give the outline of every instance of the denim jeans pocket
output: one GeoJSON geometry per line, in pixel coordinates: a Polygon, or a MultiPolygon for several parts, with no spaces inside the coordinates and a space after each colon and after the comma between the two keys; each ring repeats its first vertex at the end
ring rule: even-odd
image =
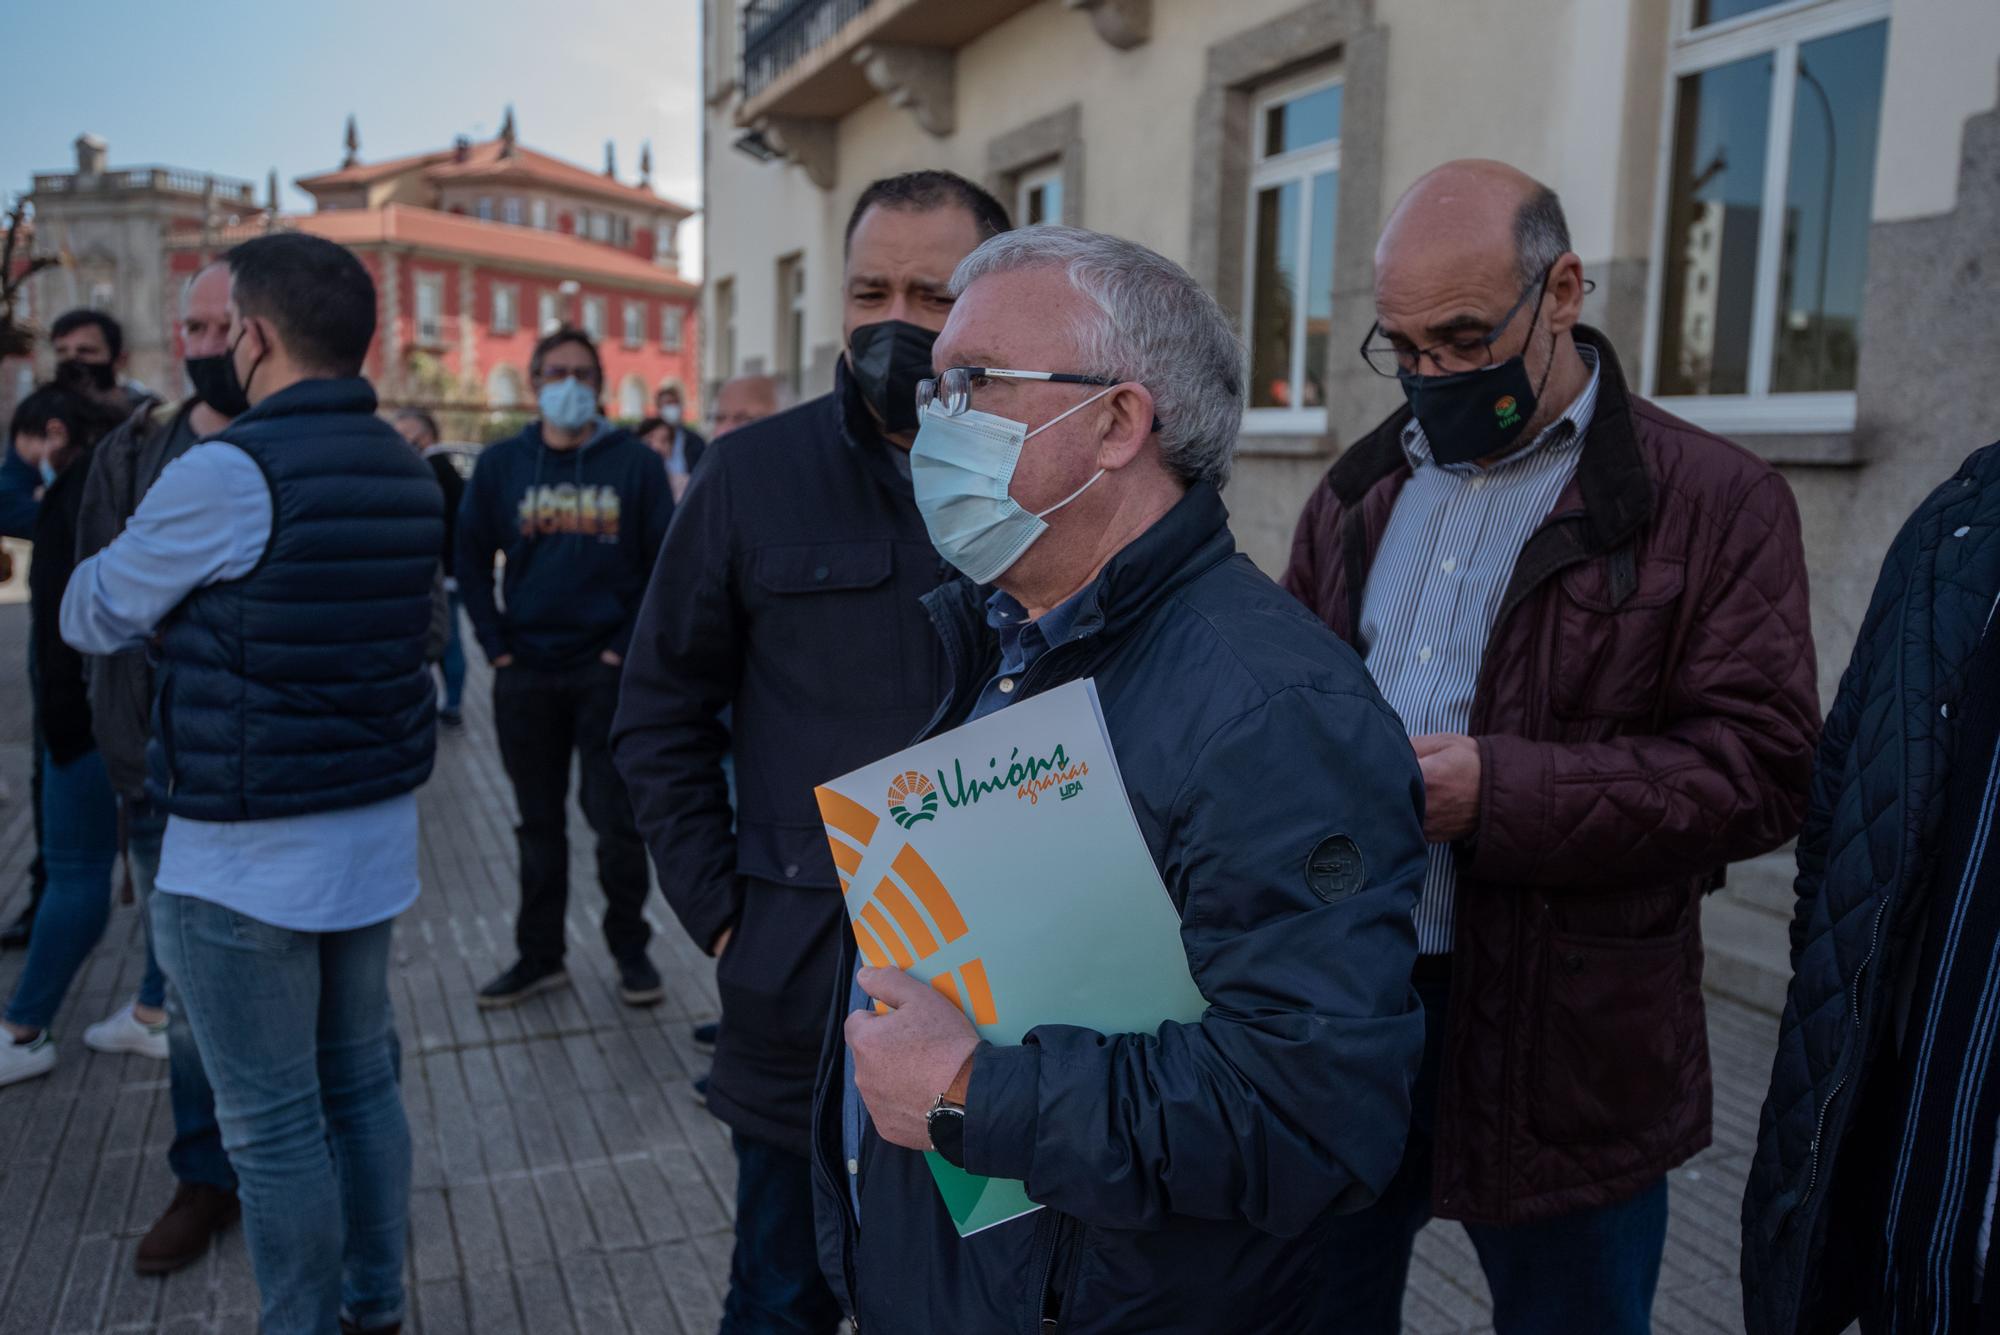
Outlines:
{"type": "Polygon", "coordinates": [[[266,954],[285,954],[296,950],[310,938],[308,934],[270,924],[231,909],[221,908],[221,912],[226,916],[231,936],[237,943],[266,954]]]}

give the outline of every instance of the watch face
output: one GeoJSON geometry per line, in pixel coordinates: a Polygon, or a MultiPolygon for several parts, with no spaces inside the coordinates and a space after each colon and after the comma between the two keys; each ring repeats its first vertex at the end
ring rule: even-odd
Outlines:
{"type": "Polygon", "coordinates": [[[928,1115],[927,1125],[933,1149],[949,1163],[956,1167],[963,1167],[963,1144],[965,1120],[964,1110],[946,1107],[934,1110],[928,1115]]]}

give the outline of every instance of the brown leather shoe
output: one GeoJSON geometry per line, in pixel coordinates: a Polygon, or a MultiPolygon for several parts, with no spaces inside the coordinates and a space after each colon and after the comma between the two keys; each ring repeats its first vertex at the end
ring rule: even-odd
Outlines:
{"type": "Polygon", "coordinates": [[[214,1236],[241,1217],[237,1194],[204,1184],[181,1183],[166,1210],[141,1241],[135,1256],[135,1270],[142,1275],[164,1275],[177,1271],[199,1259],[208,1249],[214,1236]]]}

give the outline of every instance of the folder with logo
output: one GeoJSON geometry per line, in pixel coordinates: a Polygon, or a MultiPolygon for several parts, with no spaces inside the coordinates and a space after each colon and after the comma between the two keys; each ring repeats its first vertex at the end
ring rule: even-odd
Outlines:
{"type": "MultiPolygon", "coordinates": [[[[816,793],[861,956],[871,966],[904,968],[951,999],[991,1043],[1012,1044],[1040,1024],[1067,1024],[1110,1033],[1153,1032],[1163,1021],[1197,1021],[1207,1006],[1190,974],[1179,935],[1180,919],[1151,858],[1122,784],[1093,681],[1082,681],[1036,696],[824,784],[816,793]]],[[[963,1237],[1039,1209],[1020,1182],[983,1178],[958,1170],[933,1153],[926,1156],[950,1216],[963,1237]]]]}

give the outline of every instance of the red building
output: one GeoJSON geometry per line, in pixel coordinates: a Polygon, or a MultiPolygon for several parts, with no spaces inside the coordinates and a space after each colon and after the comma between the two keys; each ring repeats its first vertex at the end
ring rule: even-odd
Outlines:
{"type": "Polygon", "coordinates": [[[691,211],[652,192],[646,155],[637,185],[617,181],[609,155],[601,175],[518,144],[510,111],[498,138],[371,164],[360,162],[353,122],[349,121],[347,158],[337,170],[299,179],[319,210],[176,237],[170,244],[172,270],[186,274],[235,241],[277,226],[318,234],[353,249],[370,269],[379,292],[379,331],[366,369],[386,405],[416,404],[446,411],[533,412],[527,361],[540,333],[563,324],[584,328],[598,341],[605,367],[605,411],[628,420],[649,415],[658,389],[680,386],[692,417],[699,417],[699,286],[679,277],[676,232],[691,211]]]}

